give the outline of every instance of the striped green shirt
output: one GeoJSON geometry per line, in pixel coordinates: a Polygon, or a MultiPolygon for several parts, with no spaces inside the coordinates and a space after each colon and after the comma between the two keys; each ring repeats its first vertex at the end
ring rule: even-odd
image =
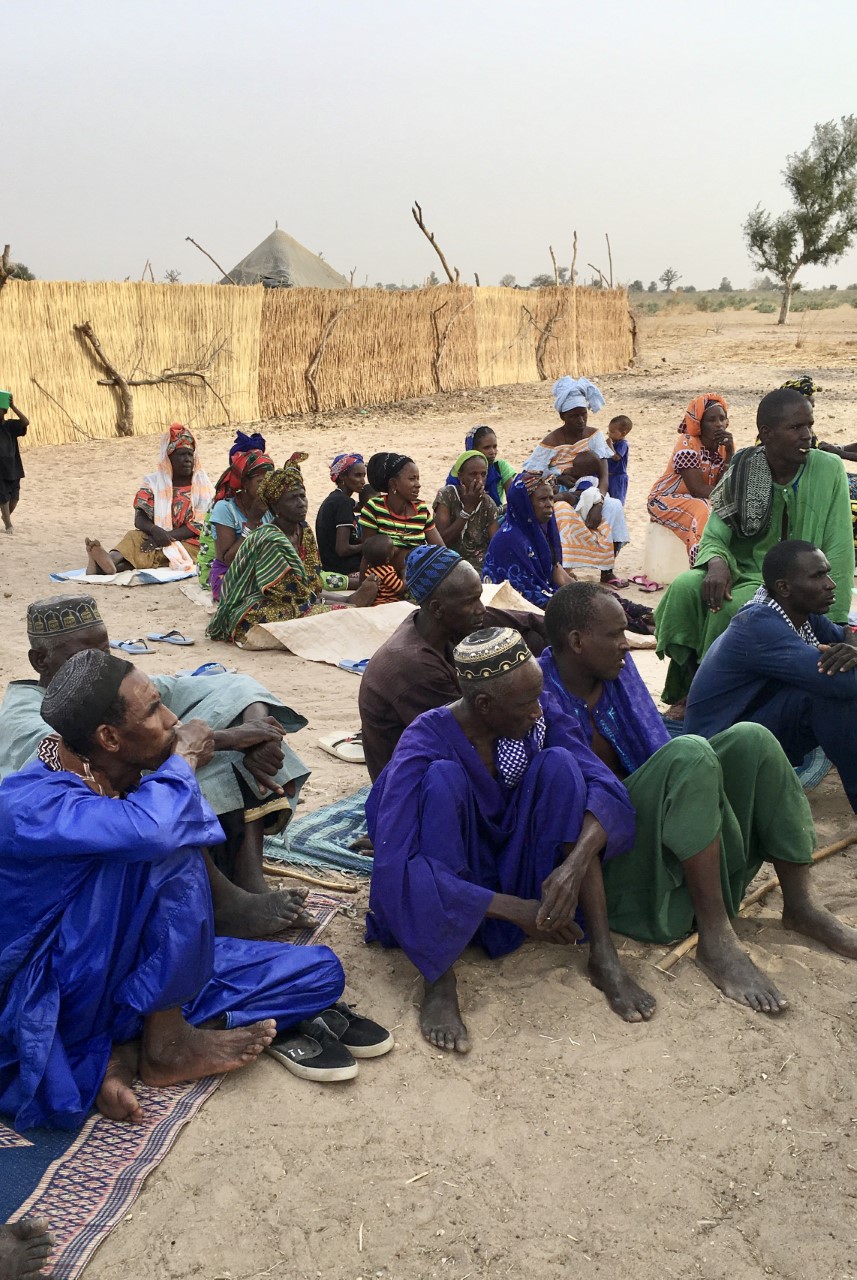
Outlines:
{"type": "Polygon", "coordinates": [[[389,536],[394,546],[413,548],[426,543],[426,534],[436,526],[431,510],[425,503],[418,501],[412,506],[412,513],[399,516],[389,509],[386,495],[377,495],[368,500],[362,508],[360,514],[360,521],[364,540],[375,534],[385,534],[389,536]]]}

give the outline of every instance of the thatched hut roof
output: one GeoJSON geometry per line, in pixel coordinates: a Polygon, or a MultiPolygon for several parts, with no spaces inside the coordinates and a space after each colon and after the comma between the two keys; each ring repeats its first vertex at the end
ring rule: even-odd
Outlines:
{"type": "MultiPolygon", "coordinates": [[[[282,230],[277,228],[231,270],[230,275],[236,284],[262,284],[271,288],[306,287],[337,289],[350,287],[350,282],[320,258],[282,230]]],[[[225,276],[220,282],[227,285],[231,281],[225,276]]]]}

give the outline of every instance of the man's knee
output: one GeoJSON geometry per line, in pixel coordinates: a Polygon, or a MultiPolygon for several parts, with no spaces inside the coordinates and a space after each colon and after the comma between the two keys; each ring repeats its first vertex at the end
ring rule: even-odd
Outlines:
{"type": "Polygon", "coordinates": [[[672,785],[688,778],[695,792],[699,793],[700,803],[702,803],[703,789],[713,788],[718,789],[722,778],[720,762],[709,741],[699,735],[685,734],[674,738],[658,750],[657,755],[659,762],[667,767],[669,780],[672,785]]]}
{"type": "Polygon", "coordinates": [[[324,997],[328,1004],[334,1004],[340,997],[345,987],[345,976],[342,964],[335,952],[325,946],[313,946],[307,949],[312,955],[314,961],[313,972],[314,983],[320,996],[324,997]]]}

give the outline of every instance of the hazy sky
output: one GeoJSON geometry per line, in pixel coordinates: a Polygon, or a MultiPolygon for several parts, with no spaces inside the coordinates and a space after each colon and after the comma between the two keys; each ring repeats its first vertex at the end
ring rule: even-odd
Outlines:
{"type": "MultiPolygon", "coordinates": [[[[740,226],[757,201],[778,212],[787,202],[780,175],[786,155],[808,145],[814,123],[857,111],[857,4],[852,0],[821,0],[814,9],[773,0],[725,0],[706,6],[682,0],[423,0],[138,0],[13,0],[4,10],[2,153],[5,176],[0,237],[40,278],[137,279],[149,257],[159,280],[167,268],[179,269],[183,282],[211,281],[218,273],[184,238],[192,234],[229,269],[278,224],[346,275],[356,266],[355,282],[419,282],[439,263],[409,215],[415,197],[461,278],[495,284],[508,271],[522,282],[550,268],[548,245],[568,264],[573,228],[579,232],[579,270],[589,261],[606,269],[605,230],[611,235],[616,279],[649,281],[670,264],[696,287],[713,287],[727,274],[737,287],[752,279],[740,226]]],[[[805,285],[857,282],[857,250],[836,267],[803,273],[805,285]]]]}

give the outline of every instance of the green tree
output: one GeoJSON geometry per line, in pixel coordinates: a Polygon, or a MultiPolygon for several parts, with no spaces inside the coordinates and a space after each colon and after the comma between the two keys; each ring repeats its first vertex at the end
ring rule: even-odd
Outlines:
{"type": "Polygon", "coordinates": [[[554,276],[546,274],[540,274],[533,277],[528,288],[535,288],[554,287],[556,283],[554,276]]]}
{"type": "Polygon", "coordinates": [[[516,287],[517,282],[515,277],[512,273],[507,273],[500,278],[499,283],[500,287],[512,288],[516,287]]]}
{"type": "Polygon", "coordinates": [[[812,140],[806,150],[788,156],[783,174],[784,183],[793,201],[793,208],[775,218],[759,206],[748,216],[743,229],[751,262],[756,269],[771,272],[783,291],[778,324],[784,324],[788,317],[797,272],[806,265],[828,265],[839,260],[850,247],[857,233],[857,116],[842,116],[839,125],[834,121],[816,124],[812,140]]]}
{"type": "Polygon", "coordinates": [[[25,264],[17,262],[10,264],[9,277],[11,278],[28,281],[35,280],[35,276],[25,264]]]}
{"type": "Polygon", "coordinates": [[[664,285],[664,290],[668,293],[672,291],[673,285],[681,278],[680,273],[670,266],[664,271],[659,278],[660,282],[664,285]]]}
{"type": "Polygon", "coordinates": [[[656,293],[658,290],[657,281],[652,280],[647,287],[647,292],[652,293],[656,293]]]}
{"type": "Polygon", "coordinates": [[[723,292],[731,292],[734,290],[730,280],[724,276],[717,288],[718,291],[723,292]]]}
{"type": "Polygon", "coordinates": [[[628,285],[629,292],[644,292],[644,287],[643,282],[639,279],[636,279],[628,285]]]}

